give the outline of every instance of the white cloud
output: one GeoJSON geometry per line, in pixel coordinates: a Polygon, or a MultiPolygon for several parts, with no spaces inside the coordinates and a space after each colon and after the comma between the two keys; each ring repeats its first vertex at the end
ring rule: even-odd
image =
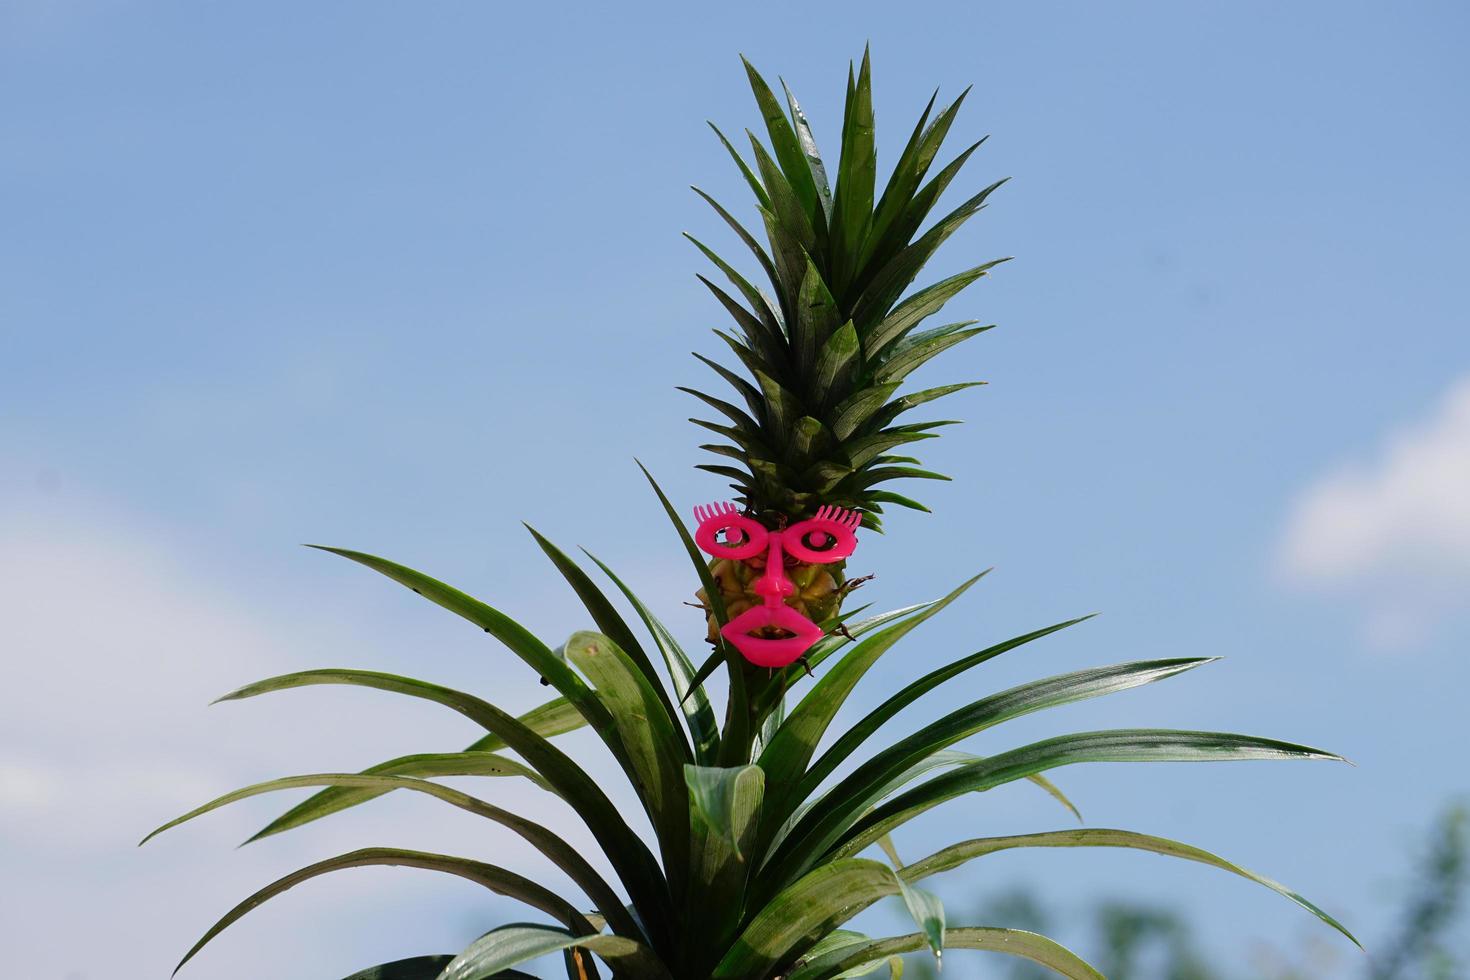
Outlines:
{"type": "Polygon", "coordinates": [[[1375,647],[1405,647],[1423,641],[1440,619],[1466,606],[1465,597],[1470,586],[1470,380],[1468,376],[1452,386],[1431,417],[1392,435],[1372,460],[1349,463],[1307,487],[1296,499],[1280,548],[1279,565],[1286,579],[1294,584],[1359,596],[1365,608],[1367,637],[1375,647]]]}

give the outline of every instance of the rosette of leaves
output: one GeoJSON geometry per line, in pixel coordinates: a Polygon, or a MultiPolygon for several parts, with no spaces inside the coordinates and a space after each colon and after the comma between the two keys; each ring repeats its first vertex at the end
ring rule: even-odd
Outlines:
{"type": "MultiPolygon", "coordinates": [[[[1352,938],[1337,920],[1292,890],[1197,847],[1133,831],[1080,827],[958,842],[908,864],[872,857],[892,850],[886,835],[923,812],[1014,781],[1029,780],[1075,814],[1072,803],[1042,774],[1059,767],[1088,762],[1337,759],[1331,752],[1247,735],[1162,729],[1126,729],[1063,734],[981,758],[956,748],[965,738],[1023,715],[1164,680],[1211,662],[1206,658],[1151,659],[1060,674],[980,697],[883,746],[873,745],[876,731],[906,706],[1003,654],[1083,621],[1069,619],[934,665],[821,748],[836,715],[872,666],[904,637],[959,598],[980,576],[942,598],[862,619],[813,648],[814,681],[795,666],[775,673],[792,697],[751,718],[738,674],[732,676],[723,726],[686,650],[618,576],[589,554],[611,585],[604,587],[568,555],[534,531],[535,539],[581,601],[595,631],[578,632],[556,650],[499,610],[416,570],[360,552],[325,548],[379,572],[486,632],[557,691],[554,699],[518,715],[471,693],[412,678],[355,669],[307,670],[252,683],[220,699],[232,701],[312,685],[353,685],[435,702],[483,727],[485,735],[458,752],[409,754],[360,771],[292,776],[242,788],[170,821],[154,834],[241,799],[305,786],[321,789],[254,835],[257,841],[398,791],[423,794],[508,828],[564,872],[578,891],[565,894],[499,865],[428,851],[370,848],[330,857],[269,884],[226,913],[183,958],[186,963],[219,933],[260,904],[312,878],[342,869],[388,865],[450,873],[525,903],[546,921],[493,928],[464,950],[422,956],[353,973],[350,980],[464,980],[528,976],[514,967],[559,952],[572,980],[608,975],[629,980],[827,980],[901,968],[897,955],[914,950],[995,950],[1027,958],[1074,979],[1101,976],[1079,956],[1043,936],[1014,929],[951,925],[923,881],[998,852],[1019,848],[1122,847],[1195,861],[1259,882],[1352,938]],[[553,744],[556,735],[590,726],[636,793],[657,845],[650,847],[603,789],[609,773],[586,771],[553,744]],[[602,872],[555,830],[513,812],[507,779],[565,799],[596,841],[611,875],[602,872]],[[915,916],[913,934],[874,939],[843,928],[859,912],[893,895],[915,916]],[[450,776],[496,777],[493,803],[433,781],[450,776]],[[759,728],[753,740],[740,733],[751,722],[759,728]]],[[[696,570],[708,572],[686,529],[659,493],[696,570]]]]}

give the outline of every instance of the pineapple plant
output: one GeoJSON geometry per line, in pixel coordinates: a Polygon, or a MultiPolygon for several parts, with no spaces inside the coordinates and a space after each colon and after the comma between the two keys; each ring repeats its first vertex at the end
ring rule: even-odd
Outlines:
{"type": "Polygon", "coordinates": [[[722,438],[704,447],[722,458],[701,468],[729,479],[735,498],[697,509],[693,533],[651,475],[645,474],[697,576],[708,651],[701,664],[612,569],[588,553],[607,583],[533,529],[534,539],[578,599],[587,625],[555,649],[501,611],[423,573],[363,552],[326,548],[393,580],[487,632],[557,694],[519,715],[470,693],[403,676],[355,669],[306,670],[248,684],[222,701],[323,684],[365,687],[429,701],[461,713],[486,733],[461,751],[408,754],[361,771],[292,776],[242,788],[172,820],[150,836],[241,799],[288,789],[317,789],[251,838],[267,838],[397,791],[424,794],[509,828],[563,871],[579,891],[567,895],[496,864],[428,851],[375,847],[330,857],[267,885],[226,913],[183,958],[182,967],[219,933],[263,902],[315,877],[346,868],[391,864],[457,875],[526,904],[546,921],[492,927],[467,947],[361,969],[348,980],[474,980],[530,976],[517,968],[538,957],[559,956],[570,980],[609,976],[623,980],[824,980],[902,970],[901,953],[986,949],[1026,958],[1072,979],[1102,976],[1075,953],[1042,935],[991,926],[952,925],[923,880],[1012,848],[1125,847],[1200,863],[1258,882],[1357,942],[1336,919],[1288,888],[1197,847],[1141,832],[1081,826],[957,842],[909,864],[901,861],[888,835],[925,811],[1014,781],[1029,781],[1081,821],[1075,806],[1045,773],[1083,762],[1338,759],[1330,752],[1268,738],[1199,731],[1128,729],[1062,734],[983,758],[954,747],[970,736],[1025,714],[1167,679],[1210,662],[1202,657],[1152,660],[1085,669],[983,694],[887,746],[871,745],[876,731],[905,707],[1006,652],[1082,622],[1084,617],[1051,624],[932,667],[841,732],[831,731],[836,714],[880,656],[975,585],[978,574],[944,597],[877,614],[841,609],[857,580],[844,575],[859,536],[880,530],[885,507],[926,508],[887,487],[897,480],[946,479],[897,449],[931,437],[944,422],[900,422],[907,411],[973,385],[972,381],[901,393],[906,377],[923,363],[986,329],[970,321],[923,327],[947,302],[999,264],[993,260],[918,290],[910,287],[938,245],[984,206],[997,181],[925,227],[940,197],[980,143],[929,176],[965,96],[936,112],[930,99],[882,190],[877,189],[870,68],[867,54],[849,74],[835,181],[831,183],[807,119],[787,89],[784,106],[754,67],[745,66],[770,145],[750,134],[751,163],[716,129],[755,197],[765,244],[713,198],[699,192],[750,250],[770,288],[759,288],[711,249],[695,241],[735,291],[704,280],[737,327],[717,332],[734,361],[700,358],[735,391],[735,401],[685,388],[725,421],[694,420],[722,438]],[[452,775],[521,779],[568,802],[597,842],[603,871],[553,830],[501,806],[435,781],[452,775]],[[583,725],[592,728],[636,793],[653,842],[553,740],[583,725]],[[846,927],[855,914],[892,896],[913,916],[913,933],[875,939],[846,927]],[[725,715],[718,720],[708,679],[723,666],[727,675],[725,715]]]}

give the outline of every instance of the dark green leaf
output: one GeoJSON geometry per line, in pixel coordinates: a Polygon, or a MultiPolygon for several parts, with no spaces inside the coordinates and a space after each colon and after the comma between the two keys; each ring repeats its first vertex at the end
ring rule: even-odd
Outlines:
{"type": "Polygon", "coordinates": [[[312,545],[311,547],[345,557],[376,571],[469,621],[497,638],[579,709],[595,728],[605,732],[610,721],[605,711],[576,674],[544,644],[521,625],[497,610],[441,582],[407,567],[366,553],[331,547],[312,545]]]}
{"type": "Polygon", "coordinates": [[[681,767],[692,757],[671,709],[666,709],[650,680],[617,644],[601,634],[583,631],[573,634],[564,647],[568,656],[596,688],[612,716],[630,760],[628,774],[655,829],[669,878],[677,887],[684,881],[689,849],[688,801],[681,767]]]}
{"type": "MultiPolygon", "coordinates": [[[[603,849],[645,919],[658,928],[672,922],[667,889],[657,862],[595,781],[563,753],[525,725],[493,705],[465,693],[413,679],[378,672],[328,669],[287,674],[248,685],[218,700],[237,700],[284,689],[323,684],[343,684],[404,694],[449,706],[497,735],[548,781],[556,793],[571,803],[603,849]],[[662,920],[654,919],[655,914],[668,917],[662,920]]],[[[610,729],[604,740],[620,745],[616,729],[610,729]]]]}
{"type": "Polygon", "coordinates": [[[829,220],[832,208],[831,192],[829,188],[827,174],[807,118],[792,92],[783,79],[782,85],[799,145],[806,160],[822,211],[824,224],[829,220]]]}
{"type": "Polygon", "coordinates": [[[974,336],[992,329],[993,325],[975,327],[969,326],[975,321],[966,321],[915,334],[896,344],[877,369],[874,376],[878,381],[899,381],[940,353],[974,336]]]}
{"type": "Polygon", "coordinates": [[[830,237],[833,260],[833,287],[840,294],[844,294],[857,266],[872,217],[876,172],[870,60],[865,50],[860,70],[845,107],[841,155],[834,197],[833,218],[830,237]]]}
{"type": "Polygon", "coordinates": [[[780,288],[780,283],[770,257],[758,241],[716,200],[698,187],[691,188],[712,207],[754,254],[765,272],[773,288],[780,288]]]}
{"type": "Polygon", "coordinates": [[[1037,742],[943,774],[879,806],[852,828],[832,854],[837,857],[856,853],[914,816],[957,796],[984,790],[1059,766],[1088,762],[1224,761],[1235,760],[1308,758],[1344,761],[1338,756],[1315,748],[1274,740],[1226,733],[1139,729],[1129,729],[1072,734],[1037,742]]]}
{"type": "Polygon", "coordinates": [[[824,864],[781,892],[769,902],[759,907],[748,925],[711,973],[711,980],[741,980],[772,975],[778,965],[792,962],[813,947],[822,937],[880,899],[897,893],[899,888],[893,871],[883,864],[859,858],[848,858],[824,864]]]}
{"type": "MultiPolygon", "coordinates": [[[[944,241],[983,207],[987,197],[1005,181],[999,181],[978,193],[937,223],[916,241],[904,249],[879,271],[867,288],[855,315],[866,322],[882,316],[900,297],[944,241]]],[[[882,324],[879,329],[864,335],[865,346],[871,355],[879,353],[899,336],[891,324],[887,331],[882,324]]]]}
{"type": "MultiPolygon", "coordinates": [[[[816,359],[818,350],[823,349],[829,338],[844,320],[816,264],[808,260],[798,295],[792,332],[793,360],[799,372],[804,376],[809,375],[816,359]]],[[[830,391],[824,383],[819,375],[813,388],[807,393],[815,404],[821,404],[830,391]]]]}
{"type": "Polygon", "coordinates": [[[800,872],[806,854],[813,859],[825,853],[858,818],[887,794],[890,780],[937,751],[1001,723],[1037,711],[1110,694],[1166,679],[1213,661],[1207,658],[1181,658],[1124,664],[1078,671],[1023,684],[978,700],[952,712],[880,752],[842,779],[791,833],[771,862],[787,876],[800,872]]]}
{"type": "Polygon", "coordinates": [[[712,709],[702,686],[694,680],[695,671],[692,662],[668,629],[604,562],[589,553],[588,555],[620,590],[642,620],[662,653],[693,740],[696,761],[701,765],[712,762],[718,750],[719,733],[712,709]]]}
{"type": "Polygon", "coordinates": [[[514,898],[542,911],[582,933],[594,931],[583,915],[572,906],[537,883],[497,866],[451,856],[390,848],[366,848],[325,860],[294,872],[261,889],[235,907],[206,932],[175,968],[175,973],[217,935],[247,913],[277,895],[309,879],[342,869],[371,866],[402,866],[445,872],[476,882],[497,893],[514,898]]]}
{"type": "MultiPolygon", "coordinates": [[[[444,966],[454,958],[452,954],[415,957],[382,964],[355,973],[344,980],[435,980],[444,966]]],[[[521,977],[529,976],[521,973],[521,977]]]]}
{"type": "Polygon", "coordinates": [[[399,789],[422,793],[503,825],[525,840],[566,873],[603,912],[617,931],[626,935],[638,935],[638,928],[628,916],[616,894],[572,845],[540,824],[453,789],[425,780],[399,775],[378,775],[325,773],[282,778],[252,785],[217,798],[157,828],[140,842],[140,846],[160,833],[234,802],[271,792],[314,786],[349,787],[371,789],[380,794],[399,789]]]}
{"type": "Polygon", "coordinates": [[[759,764],[766,771],[768,792],[762,824],[761,843],[767,842],[799,801],[793,794],[823,735],[843,703],[861,678],[880,656],[907,634],[955,600],[981,577],[982,573],[968,581],[939,601],[931,604],[913,616],[885,627],[852,647],[836,665],[821,676],[780,728],[760,756],[759,764]]]}
{"type": "Polygon", "coordinates": [[[481,937],[455,958],[443,971],[439,980],[483,980],[506,968],[546,955],[575,947],[592,952],[606,961],[622,975],[639,980],[673,980],[657,956],[642,944],[626,937],[591,934],[591,929],[572,932],[545,926],[525,924],[500,927],[481,937]]]}
{"type": "Polygon", "coordinates": [[[936,963],[942,963],[941,959],[944,942],[946,916],[942,902],[937,895],[913,886],[901,876],[896,875],[901,896],[908,911],[914,922],[920,929],[936,959],[936,963]]]}
{"type": "Polygon", "coordinates": [[[872,385],[855,393],[838,405],[832,414],[833,418],[831,428],[839,440],[847,440],[854,432],[886,403],[889,398],[902,384],[898,380],[887,383],[872,385]]]}
{"type": "Polygon", "coordinates": [[[676,390],[690,394],[719,411],[731,420],[737,428],[749,433],[754,434],[759,432],[759,426],[753,418],[733,404],[718,398],[711,396],[692,388],[677,385],[676,390]]]}
{"type": "MultiPolygon", "coordinates": [[[[359,774],[366,776],[378,775],[429,778],[464,775],[477,776],[524,776],[545,789],[551,789],[538,774],[514,760],[490,752],[469,751],[462,753],[440,753],[403,756],[368,768],[359,774]]],[[[294,807],[246,841],[250,843],[305,824],[376,798],[387,790],[369,786],[353,787],[333,786],[316,794],[294,807]]]]}
{"type": "Polygon", "coordinates": [[[850,728],[818,759],[802,777],[795,796],[799,800],[806,799],[845,761],[870,737],[901,711],[927,693],[973,668],[1032,641],[1082,622],[1092,617],[1080,617],[1028,633],[991,646],[932,671],[898,691],[850,728]]]}
{"type": "Polygon", "coordinates": [[[1227,871],[1267,887],[1302,907],[1361,947],[1360,943],[1340,922],[1296,892],[1279,883],[1230,862],[1208,851],[1173,840],[1122,830],[1092,828],[969,840],[943,849],[904,868],[901,875],[912,882],[952,869],[981,856],[1015,848],[1106,847],[1136,849],[1197,862],[1227,871]]]}
{"type": "Polygon", "coordinates": [[[860,265],[864,270],[871,264],[882,264],[906,244],[913,233],[901,228],[901,242],[888,234],[895,222],[906,210],[947,134],[969,90],[967,89],[926,129],[925,124],[937,98],[937,92],[932,96],[899,159],[876,208],[873,224],[864,248],[860,265]]]}
{"type": "Polygon", "coordinates": [[[988,274],[989,270],[1009,260],[1008,257],[987,262],[928,286],[905,299],[884,317],[881,310],[873,312],[884,319],[864,335],[864,342],[871,349],[870,337],[885,337],[890,342],[905,335],[924,319],[941,309],[948,301],[971,284],[988,274]]]}
{"type": "MultiPolygon", "coordinates": [[[[843,445],[850,465],[855,469],[861,468],[889,449],[899,446],[936,437],[933,433],[906,431],[895,429],[891,429],[850,440],[843,445]]],[[[875,507],[870,509],[882,511],[875,507]]]]}
{"type": "Polygon", "coordinates": [[[862,366],[862,349],[854,323],[850,320],[829,335],[822,347],[816,368],[813,393],[823,406],[837,403],[848,397],[852,390],[862,366]]]}
{"type": "MultiPolygon", "coordinates": [[[[742,706],[741,710],[727,710],[727,727],[721,734],[721,751],[723,755],[727,744],[744,746],[749,740],[748,716],[743,707],[747,702],[743,669],[743,661],[731,645],[721,640],[717,640],[716,651],[728,666],[730,679],[729,706],[742,706]]],[[[711,575],[707,563],[672,504],[647,469],[639,462],[639,466],[658,497],[667,515],[680,537],[700,579],[706,598],[719,626],[725,625],[729,619],[722,596],[711,575]]],[[[698,687],[703,681],[698,675],[691,686],[698,687]]]]}
{"type": "Polygon", "coordinates": [[[825,223],[825,210],[820,202],[811,167],[795,131],[768,85],[748,60],[742,59],[751,87],[764,119],[771,144],[782,171],[796,198],[814,225],[819,221],[825,223]]]}
{"type": "Polygon", "coordinates": [[[769,211],[771,205],[771,201],[764,187],[745,161],[731,143],[713,122],[708,122],[709,127],[713,130],[737,165],[757,199],[760,207],[769,211]]]}
{"type": "MultiPolygon", "coordinates": [[[[1071,980],[1108,980],[1103,975],[1064,947],[1041,935],[1014,929],[982,927],[946,928],[943,941],[948,948],[1001,952],[1033,961],[1071,980]]],[[[840,977],[857,976],[856,972],[900,954],[923,949],[927,942],[925,934],[915,933],[907,936],[874,941],[861,948],[846,947],[832,955],[810,960],[805,966],[793,972],[788,980],[835,980],[840,977]]]]}
{"type": "Polygon", "coordinates": [[[766,414],[764,398],[760,391],[748,381],[718,363],[698,353],[693,353],[696,358],[711,368],[732,386],[744,398],[754,417],[758,419],[764,419],[766,414]]]}
{"type": "MultiPolygon", "coordinates": [[[[601,632],[619,648],[642,677],[664,712],[664,716],[676,734],[680,731],[675,707],[662,685],[653,663],[623,618],[608,599],[584,571],[564,553],[531,526],[524,524],[539,546],[571,586],[601,632]]],[[[690,749],[680,736],[677,741],[679,747],[687,757],[690,749]]]]}
{"type": "Polygon", "coordinates": [[[783,231],[809,253],[816,249],[817,239],[811,218],[811,212],[795,191],[776,163],[770,156],[754,134],[747,132],[760,177],[770,199],[769,210],[783,231]]]}

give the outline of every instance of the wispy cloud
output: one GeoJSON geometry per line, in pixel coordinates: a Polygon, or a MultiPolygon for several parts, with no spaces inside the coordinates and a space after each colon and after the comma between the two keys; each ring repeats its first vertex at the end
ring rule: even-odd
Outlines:
{"type": "Polygon", "coordinates": [[[1363,604],[1368,640],[1379,647],[1405,647],[1421,641],[1445,618],[1465,609],[1466,590],[1470,587],[1470,376],[1453,385],[1429,417],[1392,435],[1370,459],[1348,462],[1305,488],[1295,500],[1279,551],[1280,570],[1290,583],[1353,596],[1363,604]]]}

